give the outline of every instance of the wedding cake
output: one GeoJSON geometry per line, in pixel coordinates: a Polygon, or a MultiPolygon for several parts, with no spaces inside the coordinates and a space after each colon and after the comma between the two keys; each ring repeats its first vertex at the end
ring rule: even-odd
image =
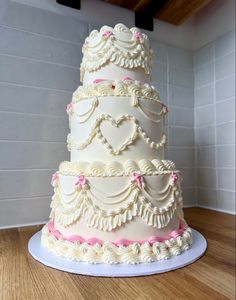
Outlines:
{"type": "Polygon", "coordinates": [[[160,101],[158,92],[150,83],[152,56],[148,37],[137,28],[129,29],[121,23],[112,28],[104,25],[100,31],[94,30],[86,39],[82,49],[81,78],[82,85],[74,92],[71,103],[66,107],[69,116],[70,132],[67,139],[68,149],[71,153],[70,162],[65,161],[60,164],[59,169],[52,177],[52,184],[54,188],[54,194],[52,198],[50,220],[42,230],[42,245],[55,254],[71,260],[111,264],[121,263],[132,264],[156,261],[178,255],[189,248],[192,243],[192,234],[183,217],[181,187],[181,176],[172,161],[164,159],[164,148],[166,144],[166,136],[164,132],[164,119],[169,109],[160,101]]]}

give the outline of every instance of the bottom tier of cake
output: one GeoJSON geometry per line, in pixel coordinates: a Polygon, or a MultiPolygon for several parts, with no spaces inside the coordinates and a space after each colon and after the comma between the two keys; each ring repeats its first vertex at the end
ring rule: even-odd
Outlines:
{"type": "Polygon", "coordinates": [[[44,227],[42,237],[42,244],[57,255],[63,256],[69,259],[94,263],[127,263],[131,264],[161,260],[176,255],[189,248],[192,242],[191,232],[184,220],[182,209],[181,180],[180,172],[176,170],[174,165],[171,161],[143,160],[138,162],[128,161],[122,166],[116,163],[111,163],[107,165],[100,163],[76,163],[64,162],[60,167],[58,172],[53,175],[52,182],[54,190],[51,206],[50,222],[44,227]]]}
{"type": "Polygon", "coordinates": [[[61,232],[55,229],[53,223],[49,223],[45,225],[42,231],[42,245],[55,254],[71,260],[88,262],[91,263],[97,263],[116,264],[120,263],[133,264],[158,261],[164,259],[169,259],[170,257],[178,255],[189,248],[192,243],[192,236],[191,229],[182,221],[178,230],[171,232],[169,236],[163,237],[159,237],[155,236],[151,237],[147,240],[140,241],[122,240],[115,242],[107,242],[95,238],[86,240],[84,237],[78,236],[65,237],[61,232]]]}

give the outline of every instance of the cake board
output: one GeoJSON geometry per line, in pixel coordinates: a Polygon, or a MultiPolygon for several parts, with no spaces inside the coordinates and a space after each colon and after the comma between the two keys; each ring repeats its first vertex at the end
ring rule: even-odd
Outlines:
{"type": "Polygon", "coordinates": [[[206,250],[207,246],[206,239],[196,230],[192,229],[193,239],[193,243],[190,249],[181,253],[179,256],[174,256],[169,259],[155,262],[138,264],[133,265],[129,264],[118,264],[114,265],[104,264],[92,264],[85,262],[81,262],[71,261],[63,257],[57,256],[50,252],[45,248],[41,246],[41,231],[38,232],[31,237],[28,244],[28,249],[33,258],[47,266],[52,268],[71,273],[83,275],[107,277],[128,277],[152,275],[167,272],[184,267],[194,262],[202,256],[206,250]]]}

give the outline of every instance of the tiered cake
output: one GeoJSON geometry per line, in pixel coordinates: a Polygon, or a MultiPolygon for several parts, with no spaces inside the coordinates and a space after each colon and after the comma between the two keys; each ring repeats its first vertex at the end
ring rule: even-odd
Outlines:
{"type": "Polygon", "coordinates": [[[166,106],[160,101],[158,92],[150,84],[151,61],[152,53],[147,36],[135,28],[129,29],[120,23],[113,28],[104,25],[100,31],[94,30],[85,41],[83,48],[83,59],[81,65],[81,80],[83,84],[74,92],[72,101],[67,107],[71,132],[68,136],[68,148],[71,153],[71,162],[61,162],[59,169],[52,177],[52,184],[54,188],[54,195],[52,199],[50,221],[42,230],[42,244],[57,255],[73,260],[95,263],[125,263],[130,264],[155,261],[169,258],[189,248],[192,242],[191,232],[183,218],[181,189],[180,184],[181,177],[172,161],[164,160],[164,148],[166,141],[164,130],[164,117],[168,111],[166,106]]]}

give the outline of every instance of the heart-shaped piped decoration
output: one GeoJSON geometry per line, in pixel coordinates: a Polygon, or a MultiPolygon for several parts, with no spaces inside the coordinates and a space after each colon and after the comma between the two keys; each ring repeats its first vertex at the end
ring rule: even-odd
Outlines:
{"type": "Polygon", "coordinates": [[[124,150],[126,150],[128,146],[134,143],[138,136],[138,124],[136,120],[133,116],[127,115],[123,115],[119,117],[119,118],[115,120],[109,115],[102,115],[100,121],[100,125],[105,121],[109,121],[111,125],[117,128],[117,127],[121,127],[123,122],[130,122],[133,124],[133,128],[131,132],[122,144],[116,149],[110,144],[105,136],[105,134],[101,131],[101,127],[99,126],[97,130],[97,136],[98,138],[107,149],[111,155],[117,155],[121,154],[124,150]]]}

